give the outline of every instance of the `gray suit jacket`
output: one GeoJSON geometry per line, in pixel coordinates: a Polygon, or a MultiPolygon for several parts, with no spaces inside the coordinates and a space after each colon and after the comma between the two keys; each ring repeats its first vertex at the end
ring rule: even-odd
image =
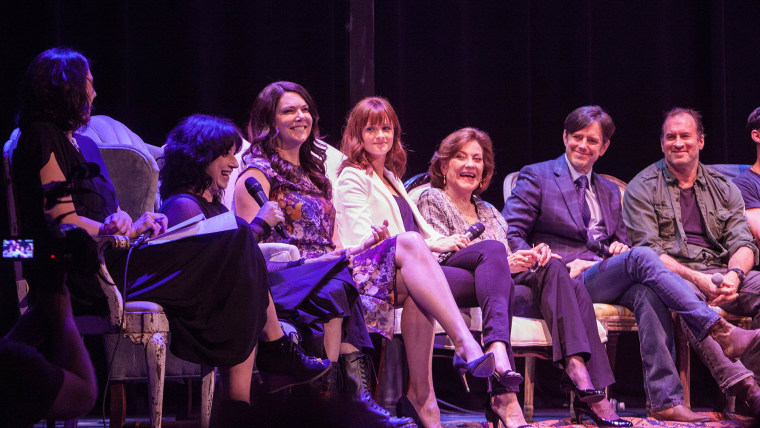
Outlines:
{"type": "MultiPolygon", "coordinates": [[[[520,172],[515,186],[505,205],[503,212],[508,224],[508,242],[511,250],[529,249],[533,244],[544,243],[548,244],[554,252],[563,257],[562,262],[568,263],[576,259],[599,260],[598,256],[586,249],[587,231],[583,224],[575,186],[572,180],[564,155],[554,160],[526,166],[520,172]]],[[[602,239],[607,244],[617,240],[628,245],[626,230],[621,213],[621,204],[620,193],[617,185],[593,172],[591,183],[598,197],[606,232],[602,239]]]]}

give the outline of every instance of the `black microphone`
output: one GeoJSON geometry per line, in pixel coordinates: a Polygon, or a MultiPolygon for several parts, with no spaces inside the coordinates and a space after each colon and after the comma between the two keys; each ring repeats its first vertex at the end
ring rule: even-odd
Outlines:
{"type": "Polygon", "coordinates": [[[586,244],[586,248],[590,251],[602,257],[613,257],[609,246],[600,241],[588,241],[586,244]]]}
{"type": "MultiPolygon", "coordinates": [[[[481,222],[477,222],[468,228],[464,235],[471,241],[479,237],[485,230],[485,226],[481,222]]],[[[439,264],[443,263],[456,252],[454,251],[448,251],[450,252],[443,253],[439,255],[438,260],[439,264]]]]}
{"type": "Polygon", "coordinates": [[[141,233],[131,244],[133,247],[137,247],[141,245],[151,237],[153,233],[153,229],[147,229],[141,233]]]}
{"type": "Polygon", "coordinates": [[[715,272],[711,277],[711,282],[718,287],[721,287],[723,283],[724,279],[723,275],[721,273],[715,272]]]}
{"type": "MultiPolygon", "coordinates": [[[[262,185],[254,177],[250,177],[245,180],[245,186],[248,192],[261,207],[268,201],[266,194],[264,193],[262,185]]],[[[289,239],[289,236],[286,231],[282,222],[278,222],[274,227],[278,234],[284,239],[289,239]]]]}

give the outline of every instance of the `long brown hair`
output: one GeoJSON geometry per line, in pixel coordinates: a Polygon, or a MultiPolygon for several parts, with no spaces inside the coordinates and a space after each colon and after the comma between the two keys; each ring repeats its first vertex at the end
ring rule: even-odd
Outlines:
{"type": "Polygon", "coordinates": [[[367,124],[382,124],[386,119],[393,125],[394,133],[392,146],[386,157],[384,167],[391,171],[397,178],[401,178],[406,170],[407,155],[400,138],[401,134],[401,129],[397,114],[387,99],[380,97],[369,97],[363,99],[356,104],[348,115],[341,142],[341,150],[347,157],[340,166],[339,172],[347,166],[353,166],[364,170],[371,174],[373,170],[364,148],[363,136],[363,130],[367,124]]]}
{"type": "Polygon", "coordinates": [[[311,133],[300,147],[299,152],[299,158],[301,166],[315,186],[323,191],[325,197],[330,200],[332,193],[331,183],[325,174],[326,147],[314,143],[319,137],[319,116],[315,102],[307,90],[297,83],[282,81],[278,81],[270,84],[262,90],[254,100],[247,129],[247,135],[251,145],[250,149],[246,156],[262,157],[268,160],[275,171],[286,179],[292,181],[298,181],[299,172],[295,166],[279,157],[277,150],[279,146],[279,131],[275,125],[276,110],[280,98],[287,92],[295,93],[302,97],[308,106],[312,119],[312,126],[311,133]]]}

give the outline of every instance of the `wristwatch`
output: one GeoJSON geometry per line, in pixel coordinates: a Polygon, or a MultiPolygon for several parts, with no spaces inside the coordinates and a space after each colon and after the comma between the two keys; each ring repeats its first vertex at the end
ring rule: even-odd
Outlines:
{"type": "Polygon", "coordinates": [[[740,285],[743,284],[745,278],[745,274],[742,269],[738,268],[731,268],[727,270],[730,271],[732,271],[736,273],[740,281],[740,285]]]}

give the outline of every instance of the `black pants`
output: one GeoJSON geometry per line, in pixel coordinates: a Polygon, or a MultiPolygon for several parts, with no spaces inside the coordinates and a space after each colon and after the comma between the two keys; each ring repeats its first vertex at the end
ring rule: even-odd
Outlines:
{"type": "MultiPolygon", "coordinates": [[[[504,342],[507,346],[507,352],[511,367],[515,367],[514,358],[510,343],[511,322],[513,314],[512,296],[514,289],[514,284],[509,271],[506,248],[503,243],[492,240],[485,240],[474,243],[463,249],[456,252],[441,266],[457,305],[461,307],[481,307],[483,314],[483,340],[486,346],[495,341],[504,342]]],[[[520,390],[516,387],[511,393],[520,390]]]]}
{"type": "Polygon", "coordinates": [[[586,366],[595,387],[602,388],[614,383],[614,377],[604,348],[599,338],[593,304],[586,288],[582,281],[570,278],[566,268],[560,260],[552,259],[546,265],[535,272],[526,271],[515,275],[513,279],[517,283],[530,287],[533,307],[538,306],[551,332],[553,345],[553,359],[555,363],[562,364],[565,357],[576,355],[583,357],[586,362],[586,366]]]}

